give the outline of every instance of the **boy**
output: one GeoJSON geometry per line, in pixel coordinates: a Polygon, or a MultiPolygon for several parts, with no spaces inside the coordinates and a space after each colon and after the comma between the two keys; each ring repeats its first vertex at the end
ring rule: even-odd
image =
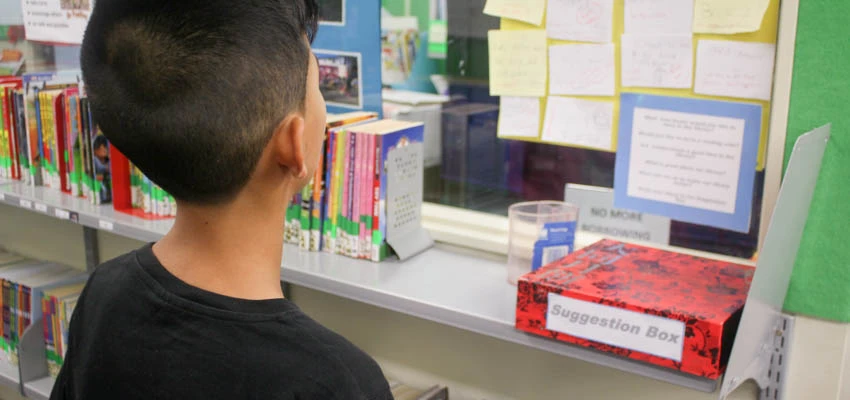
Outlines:
{"type": "Polygon", "coordinates": [[[178,199],[179,211],[172,229],[162,240],[103,264],[94,272],[80,298],[70,325],[68,353],[50,399],[392,399],[388,385],[377,363],[344,339],[319,325],[284,298],[279,280],[286,204],[316,170],[324,134],[325,104],[318,87],[318,67],[309,45],[316,28],[317,8],[314,0],[97,0],[82,44],[82,67],[93,115],[108,139],[151,179],[178,199]]]}

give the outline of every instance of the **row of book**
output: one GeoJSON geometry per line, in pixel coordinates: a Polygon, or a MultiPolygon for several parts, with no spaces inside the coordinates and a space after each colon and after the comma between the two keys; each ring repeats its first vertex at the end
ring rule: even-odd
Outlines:
{"type": "Polygon", "coordinates": [[[63,362],[68,342],[68,328],[73,310],[88,277],[86,273],[61,264],[36,261],[11,253],[0,250],[0,285],[2,285],[2,296],[0,300],[3,315],[2,336],[0,343],[5,361],[18,366],[18,347],[24,332],[35,322],[43,320],[43,332],[48,371],[51,376],[57,376],[63,362]]]}
{"type": "Polygon", "coordinates": [[[375,113],[355,112],[328,117],[327,134],[320,166],[312,180],[293,200],[287,209],[285,240],[309,251],[321,251],[379,262],[390,256],[391,250],[387,243],[387,216],[389,211],[387,204],[387,163],[390,152],[395,149],[423,142],[424,129],[423,124],[390,120],[377,120],[375,113]]]}
{"type": "Polygon", "coordinates": [[[176,217],[177,206],[175,198],[169,194],[158,185],[153,182],[139,170],[136,166],[129,164],[130,171],[131,205],[135,213],[149,214],[158,217],[176,217]]]}
{"type": "Polygon", "coordinates": [[[0,179],[19,180],[34,186],[40,186],[89,200],[93,204],[113,203],[115,210],[148,218],[170,217],[176,213],[176,203],[172,197],[155,185],[136,168],[121,168],[122,177],[113,174],[113,150],[92,116],[90,104],[85,94],[79,71],[59,71],[0,77],[0,179]],[[120,204],[112,202],[115,194],[124,195],[129,201],[120,204]]]}

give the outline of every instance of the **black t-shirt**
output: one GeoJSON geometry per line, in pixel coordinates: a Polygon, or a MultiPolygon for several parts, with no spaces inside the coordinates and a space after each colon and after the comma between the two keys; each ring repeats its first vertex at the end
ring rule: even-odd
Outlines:
{"type": "Polygon", "coordinates": [[[94,272],[80,297],[71,321],[66,358],[50,398],[55,399],[365,399],[392,399],[388,383],[376,362],[344,338],[321,326],[286,299],[246,300],[218,295],[189,285],[169,273],[155,257],[150,244],[106,263],[94,272]]]}

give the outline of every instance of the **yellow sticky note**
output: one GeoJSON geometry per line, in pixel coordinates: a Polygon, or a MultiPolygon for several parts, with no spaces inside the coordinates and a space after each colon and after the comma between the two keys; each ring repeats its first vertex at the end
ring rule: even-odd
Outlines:
{"type": "Polygon", "coordinates": [[[545,0],[487,0],[484,10],[484,14],[517,20],[529,23],[537,26],[542,25],[545,7],[545,0]]]}
{"type": "Polygon", "coordinates": [[[696,0],[694,8],[694,16],[693,29],[694,33],[707,33],[730,34],[754,32],[759,30],[766,11],[771,0],[696,0]]]}
{"type": "Polygon", "coordinates": [[[514,31],[492,30],[488,32],[490,78],[490,91],[492,96],[514,96],[537,97],[545,96],[546,92],[548,62],[546,30],[518,30],[514,31]]]}

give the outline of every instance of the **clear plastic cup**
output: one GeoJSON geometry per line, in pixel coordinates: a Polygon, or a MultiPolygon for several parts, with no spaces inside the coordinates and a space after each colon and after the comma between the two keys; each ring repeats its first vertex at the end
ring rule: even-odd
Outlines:
{"type": "Polygon", "coordinates": [[[558,201],[533,201],[514,204],[509,208],[509,248],[507,269],[509,282],[515,285],[521,276],[531,272],[534,260],[535,246],[541,247],[543,265],[561,258],[574,250],[574,237],[579,209],[576,205],[558,201]],[[566,243],[558,243],[548,240],[555,237],[555,227],[559,235],[563,234],[566,228],[570,230],[568,235],[573,238],[566,243]],[[551,238],[549,232],[550,228],[553,233],[551,238]]]}

